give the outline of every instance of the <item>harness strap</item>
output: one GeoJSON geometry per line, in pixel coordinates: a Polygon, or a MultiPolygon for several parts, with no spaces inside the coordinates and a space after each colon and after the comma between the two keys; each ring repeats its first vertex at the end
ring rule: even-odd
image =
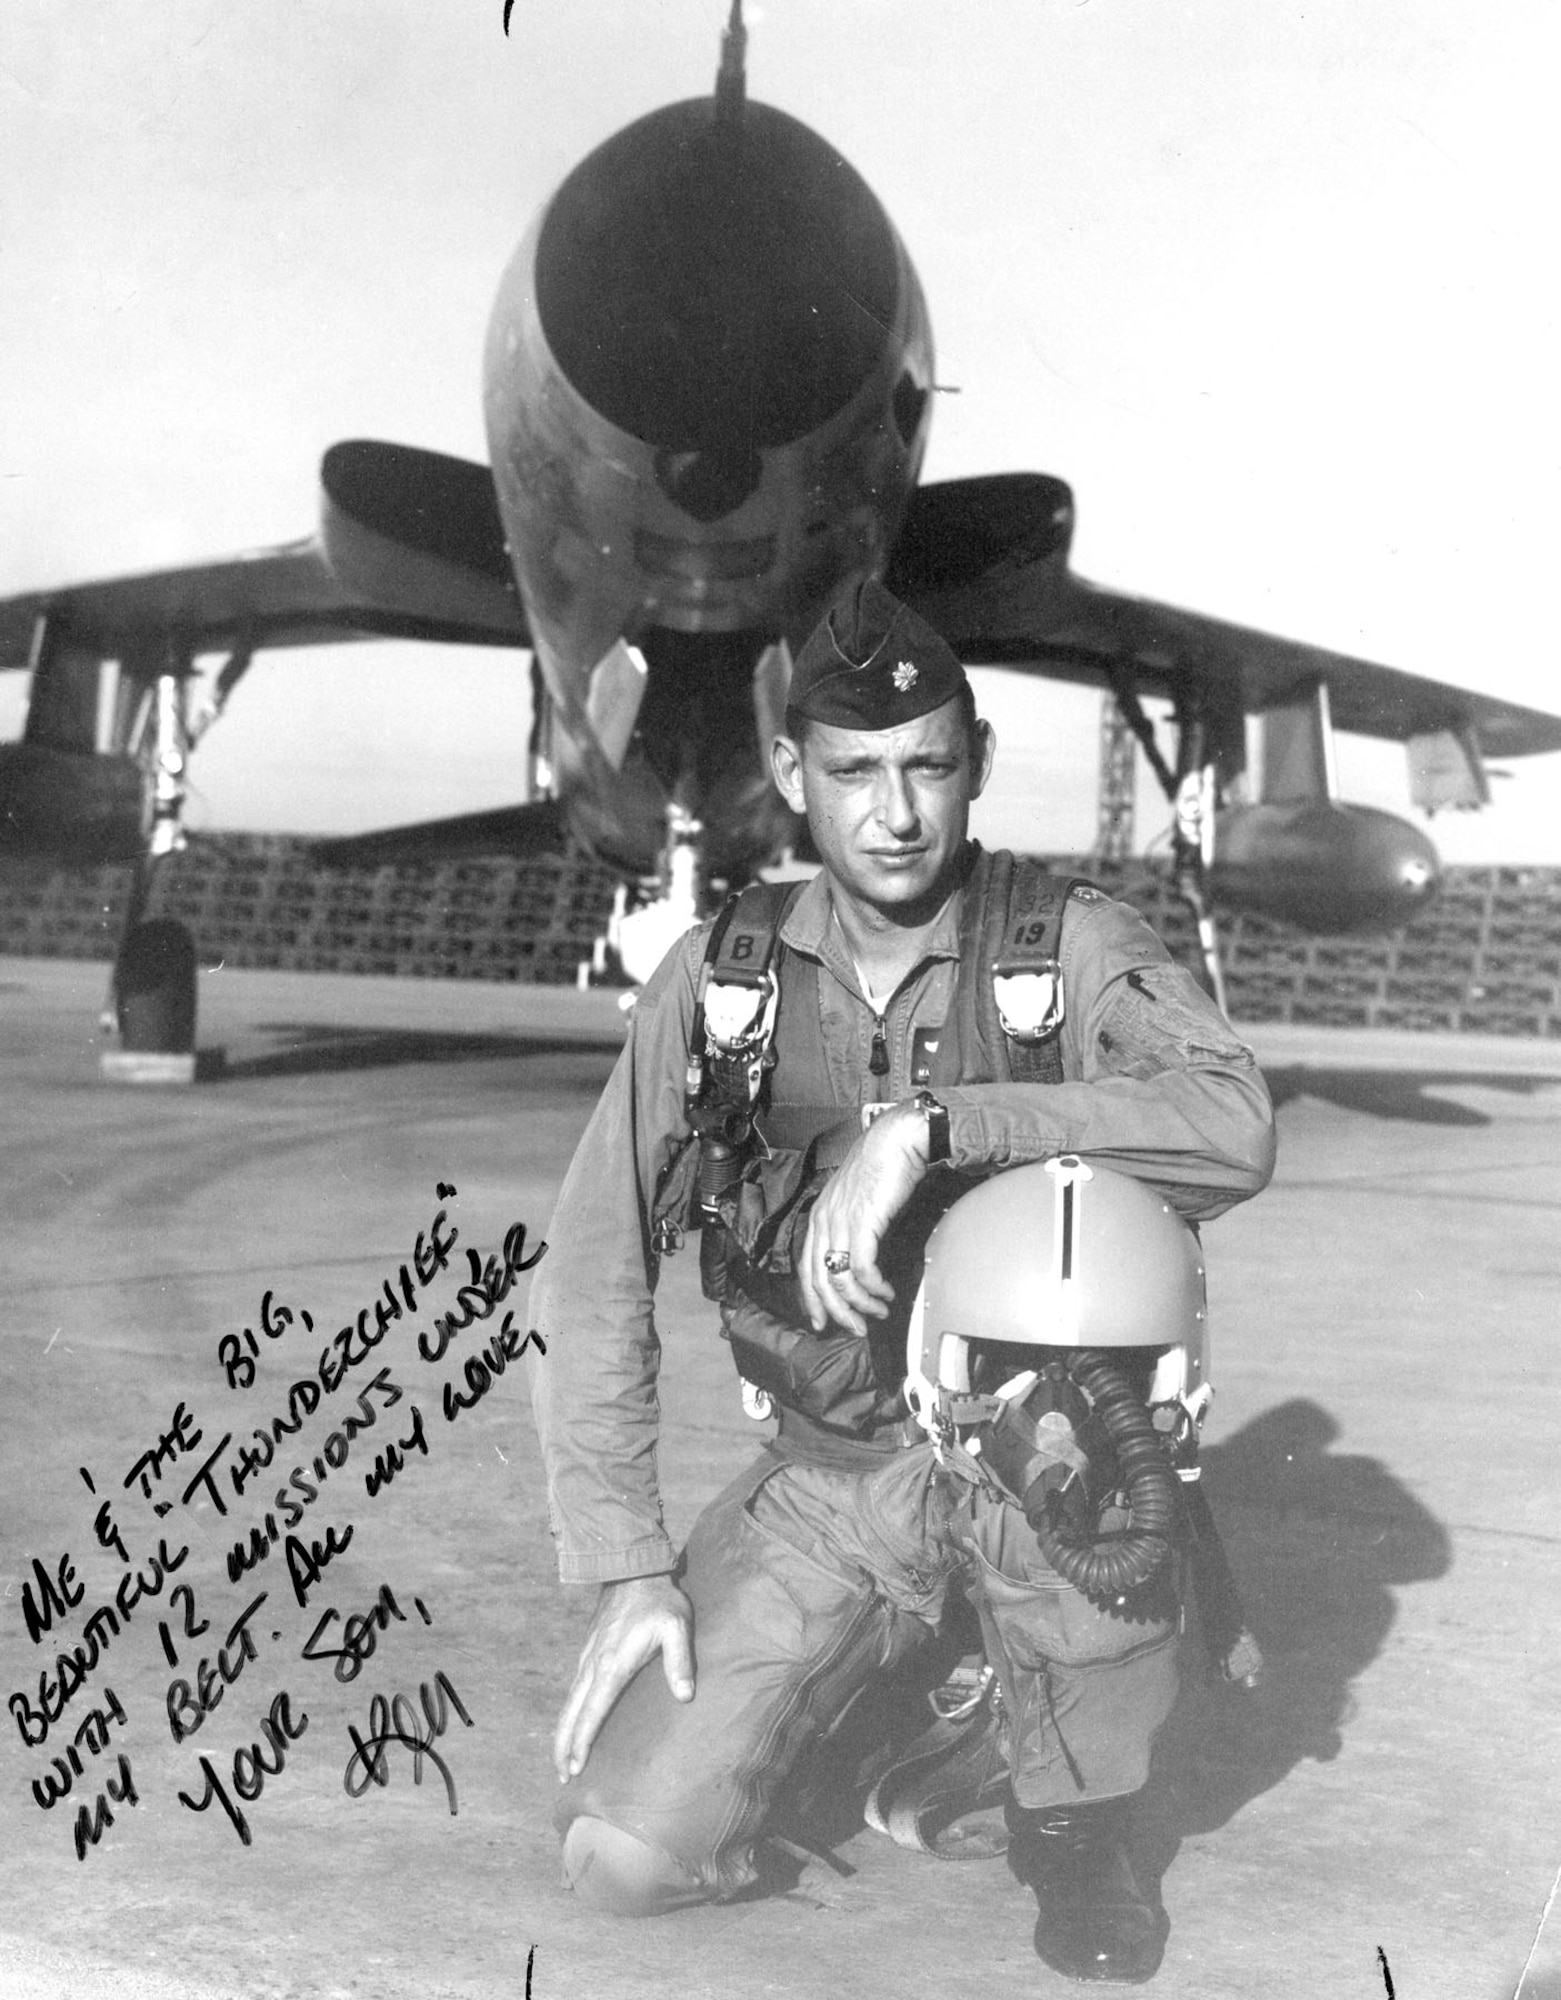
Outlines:
{"type": "Polygon", "coordinates": [[[1076,887],[1091,886],[1079,879],[1054,876],[1033,858],[999,851],[989,858],[992,871],[982,913],[979,969],[988,976],[976,979],[974,996],[982,1042],[1006,1051],[1009,1074],[1014,1081],[1053,1084],[1063,1081],[1060,1029],[1065,1005],[1059,950],[1061,927],[1069,898],[1076,887]]]}
{"type": "MultiPolygon", "coordinates": [[[[761,1059],[771,1072],[770,1102],[756,1116],[765,1144],[778,1152],[803,1152],[812,1146],[817,1167],[837,1168],[861,1132],[859,1108],[822,1099],[828,1085],[819,1065],[805,1054],[820,1035],[820,969],[810,955],[784,952],[778,934],[802,885],[757,882],[728,899],[712,931],[700,973],[689,1067],[689,1106],[701,1095],[752,1104],[761,1059]],[[773,979],[782,988],[765,1049],[748,1041],[730,1057],[706,1051],[706,1013],[711,987],[725,987],[735,1001],[743,990],[754,992],[756,1024],[759,997],[773,979]]],[[[1047,1084],[1063,1081],[1059,1028],[1064,1004],[1058,959],[1060,933],[1068,897],[1087,882],[1053,875],[1032,858],[977,850],[966,884],[960,935],[961,968],[953,1004],[931,1064],[931,1087],[1007,1079],[1047,1084]],[[1013,1005],[1015,993],[1030,1004],[1029,1026],[1004,1013],[1004,992],[1013,1005]]],[[[671,1175],[654,1217],[658,1225],[681,1201],[671,1175]]]]}
{"type": "MultiPolygon", "coordinates": [[[[945,1026],[930,1078],[933,1087],[991,1078],[1050,1084],[1063,1081],[1060,1035],[1063,1001],[1058,952],[1061,927],[1069,896],[1084,881],[1053,875],[1038,861],[1000,851],[982,855],[968,883],[961,925],[961,975],[952,1018],[945,1026]],[[1033,1009],[1029,1027],[1004,1014],[1003,999],[1016,1008],[1021,999],[1033,1009]],[[1036,1014],[1037,995],[1046,1005],[1036,1014]]],[[[819,967],[809,955],[782,952],[778,934],[798,886],[757,883],[727,906],[732,915],[707,956],[709,981],[758,986],[785,961],[781,1003],[785,1019],[812,1034],[819,1019],[819,967]]],[[[836,1165],[861,1130],[854,1110],[807,1096],[787,1101],[792,1064],[784,1059],[773,1073],[772,1100],[759,1119],[766,1142],[776,1149],[801,1149],[820,1141],[819,1164],[836,1165]]]]}
{"type": "Polygon", "coordinates": [[[779,928],[802,884],[771,884],[760,881],[749,885],[730,901],[722,915],[728,918],[722,927],[712,934],[706,960],[710,984],[761,986],[772,965],[779,928]]]}

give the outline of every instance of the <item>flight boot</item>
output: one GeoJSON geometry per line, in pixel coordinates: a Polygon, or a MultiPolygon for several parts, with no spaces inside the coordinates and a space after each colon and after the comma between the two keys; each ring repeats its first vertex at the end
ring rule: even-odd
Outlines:
{"type": "Polygon", "coordinates": [[[1022,1808],[1010,1799],[1005,1809],[1009,1834],[1008,1865],[1017,1878],[1035,1891],[1039,1910],[1034,1939],[1038,1956],[1053,1969],[1079,1981],[1139,1983],[1151,1978],[1160,1965],[1168,1926],[1162,1909],[1145,1894],[1136,1878],[1126,1845],[1132,1801],[1122,1798],[1070,1807],[1022,1808]]]}

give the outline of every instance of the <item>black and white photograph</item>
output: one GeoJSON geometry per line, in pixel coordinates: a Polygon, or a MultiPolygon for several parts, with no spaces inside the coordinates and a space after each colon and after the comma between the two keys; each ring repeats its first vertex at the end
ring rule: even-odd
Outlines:
{"type": "Polygon", "coordinates": [[[1555,1699],[1561,1259],[1561,691],[1548,605],[1561,522],[1554,19],[1539,2],[1112,0],[11,0],[0,34],[0,1658],[0,1991],[19,2000],[831,2000],[1149,1989],[1166,2000],[1561,2000],[1561,1711],[1555,1699]]]}

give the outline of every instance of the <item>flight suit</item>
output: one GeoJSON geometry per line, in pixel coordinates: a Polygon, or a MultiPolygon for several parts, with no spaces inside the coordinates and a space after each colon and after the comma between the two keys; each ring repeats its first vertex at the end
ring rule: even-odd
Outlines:
{"type": "MultiPolygon", "coordinates": [[[[779,1436],[700,1517],[680,1558],[663,1529],[655,1479],[657,1338],[652,1309],[658,1262],[651,1223],[669,1176],[688,1170],[685,1057],[705,933],[697,930],[672,951],[636,1007],[629,1040],[565,1179],[531,1309],[548,1350],[531,1375],[563,1580],[600,1581],[672,1573],[693,1603],[697,1690],[691,1704],[674,1702],[655,1661],[625,1691],[560,1803],[559,1826],[587,1814],[673,1858],[694,1895],[729,1895],[754,1879],[754,1853],[782,1782],[805,1746],[834,1724],[867,1682],[929,1644],[954,1586],[974,1598],[1003,1688],[1014,1795],[1024,1807],[1080,1803],[1131,1793],[1144,1783],[1154,1736],[1175,1699],[1178,1598],[1169,1569],[1108,1612],[1051,1571],[1017,1509],[940,1472],[918,1427],[890,1412],[872,1435],[846,1437],[783,1410],[779,1436]]],[[[1249,1050],[1133,911],[1086,887],[1071,898],[1061,925],[1063,1082],[938,1085],[949,1112],[951,1168],[978,1175],[1072,1151],[1150,1182],[1188,1220],[1207,1220],[1266,1185],[1274,1161],[1271,1105],[1249,1050]]],[[[962,900],[980,894],[990,860],[973,850],[973,866],[880,1020],[862,994],[821,873],[803,890],[780,928],[783,947],[816,966],[820,1070],[844,1116],[865,1099],[910,1097],[916,1030],[940,1031],[956,1003],[962,900]],[[871,1075],[873,1042],[887,1051],[887,1073],[871,1075]]]]}

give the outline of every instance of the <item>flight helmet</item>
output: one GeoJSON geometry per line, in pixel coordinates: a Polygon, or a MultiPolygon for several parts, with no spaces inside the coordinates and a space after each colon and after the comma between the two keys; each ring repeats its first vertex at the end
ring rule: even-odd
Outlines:
{"type": "Polygon", "coordinates": [[[995,1415],[997,1402],[1023,1394],[1048,1357],[1038,1350],[1158,1349],[1150,1400],[1190,1404],[1199,1418],[1210,1394],[1205,1380],[1206,1320],[1203,1256],[1196,1235],[1154,1188],[1111,1169],[1065,1155],[1000,1173],[961,1197],[941,1219],[928,1242],[924,1274],[908,1330],[907,1394],[918,1419],[935,1438],[948,1438],[995,1415]],[[972,1360],[993,1344],[1034,1351],[1033,1368],[985,1393],[972,1360]]]}

